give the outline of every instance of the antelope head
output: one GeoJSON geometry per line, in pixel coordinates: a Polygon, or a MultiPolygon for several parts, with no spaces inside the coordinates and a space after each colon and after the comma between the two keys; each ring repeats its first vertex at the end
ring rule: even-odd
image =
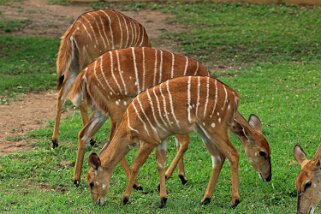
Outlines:
{"type": "Polygon", "coordinates": [[[105,200],[105,196],[108,191],[109,187],[109,181],[112,173],[108,173],[108,170],[105,170],[101,165],[101,161],[99,157],[96,153],[92,153],[89,157],[88,161],[91,167],[88,173],[88,187],[89,185],[91,195],[94,202],[95,203],[101,206],[104,204],[105,200]]]}
{"type": "Polygon", "coordinates": [[[296,179],[296,188],[298,196],[297,211],[298,214],[310,214],[314,213],[315,208],[321,200],[321,144],[316,153],[312,159],[308,160],[305,153],[302,148],[298,144],[294,148],[294,156],[297,161],[301,166],[301,170],[296,179]]]}
{"type": "Polygon", "coordinates": [[[271,162],[271,150],[269,145],[267,141],[262,132],[262,125],[260,120],[257,116],[253,114],[249,117],[248,121],[245,120],[241,114],[237,112],[235,116],[231,131],[236,134],[245,150],[245,152],[250,162],[253,167],[258,173],[262,180],[268,182],[272,179],[271,162]]]}

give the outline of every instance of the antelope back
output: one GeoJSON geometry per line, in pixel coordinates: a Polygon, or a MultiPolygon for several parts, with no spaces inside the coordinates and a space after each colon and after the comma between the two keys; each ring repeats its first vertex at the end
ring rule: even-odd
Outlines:
{"type": "MultiPolygon", "coordinates": [[[[132,98],[141,92],[153,86],[172,78],[189,75],[209,76],[208,72],[205,66],[204,66],[194,59],[186,57],[186,56],[152,48],[142,47],[144,48],[132,48],[110,51],[104,54],[88,66],[85,70],[84,79],[86,79],[87,85],[86,90],[95,106],[105,113],[108,112],[108,102],[118,106],[127,106],[130,102],[120,102],[127,98],[132,98]]],[[[74,90],[71,96],[74,97],[77,93],[81,93],[81,90],[74,90]]]]}
{"type": "Polygon", "coordinates": [[[160,141],[173,134],[187,134],[191,131],[196,129],[196,125],[204,130],[208,133],[218,133],[229,128],[233,120],[234,114],[237,109],[239,98],[237,93],[219,81],[210,77],[192,76],[182,77],[169,80],[160,84],[143,92],[136,97],[128,107],[125,118],[122,125],[119,129],[127,127],[133,136],[145,137],[145,141],[152,139],[160,141]]]}
{"type": "Polygon", "coordinates": [[[312,159],[308,160],[305,153],[302,148],[298,144],[294,148],[294,156],[297,161],[301,166],[301,170],[298,175],[296,179],[296,186],[298,197],[297,209],[297,213],[307,214],[314,213],[315,208],[319,203],[321,199],[321,158],[321,144],[316,153],[312,159]]]}
{"type": "Polygon", "coordinates": [[[74,59],[81,69],[93,61],[104,52],[115,49],[139,46],[151,46],[145,29],[139,22],[117,11],[105,9],[100,10],[92,11],[85,13],[78,17],[75,21],[62,36],[57,59],[57,71],[60,76],[69,69],[74,69],[69,67],[74,59]],[[79,60],[77,61],[76,55],[78,55],[79,60]]]}

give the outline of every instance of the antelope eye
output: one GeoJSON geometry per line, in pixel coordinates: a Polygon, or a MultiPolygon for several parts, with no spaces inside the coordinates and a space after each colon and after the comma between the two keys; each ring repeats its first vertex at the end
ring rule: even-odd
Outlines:
{"type": "Polygon", "coordinates": [[[90,182],[89,187],[90,185],[91,190],[94,186],[94,182],[90,182]]]}
{"type": "Polygon", "coordinates": [[[305,191],[309,188],[310,188],[312,184],[310,180],[309,182],[305,183],[304,186],[304,191],[305,191]]]}
{"type": "Polygon", "coordinates": [[[267,155],[264,151],[260,151],[259,154],[261,156],[265,158],[267,157],[267,155]]]}

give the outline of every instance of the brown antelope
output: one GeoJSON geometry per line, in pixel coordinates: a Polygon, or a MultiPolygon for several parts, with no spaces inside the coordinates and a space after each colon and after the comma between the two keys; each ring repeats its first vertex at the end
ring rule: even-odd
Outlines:
{"type": "MultiPolygon", "coordinates": [[[[109,180],[116,165],[127,153],[133,145],[140,144],[140,148],[136,158],[133,164],[129,182],[123,197],[123,204],[127,203],[138,172],[152,151],[156,148],[156,157],[160,180],[160,197],[161,197],[160,208],[166,206],[167,194],[165,186],[165,179],[166,141],[163,141],[169,136],[174,134],[187,135],[190,131],[195,131],[199,133],[205,145],[212,157],[213,169],[202,203],[208,203],[212,197],[219,174],[226,157],[229,160],[231,169],[232,179],[232,207],[236,207],[240,200],[239,191],[238,166],[239,156],[237,151],[229,141],[228,130],[233,129],[242,128],[243,132],[247,133],[248,126],[243,127],[242,123],[238,123],[234,120],[238,105],[239,97],[232,89],[215,79],[208,77],[193,76],[175,78],[162,83],[139,94],[129,105],[121,120],[120,124],[109,144],[101,151],[99,156],[94,153],[89,156],[89,163],[91,167],[88,174],[88,181],[93,201],[101,205],[104,203],[104,198],[109,188],[109,180]],[[234,123],[237,123],[236,128],[232,128],[234,123]]],[[[87,84],[87,88],[95,87],[97,90],[98,86],[87,84]]],[[[267,157],[270,151],[264,151],[267,157]]]]}
{"type": "MultiPolygon", "coordinates": [[[[78,17],[63,35],[61,39],[57,60],[57,72],[59,77],[57,87],[58,93],[55,124],[52,139],[52,143],[54,148],[58,146],[58,135],[62,106],[67,96],[76,77],[83,68],[93,61],[99,56],[105,52],[110,50],[138,46],[151,46],[145,29],[141,24],[129,17],[117,11],[102,9],[85,13],[78,17]]],[[[84,126],[88,120],[87,109],[85,102],[80,105],[80,110],[84,126]]]]}
{"type": "Polygon", "coordinates": [[[298,196],[297,209],[297,214],[313,214],[316,207],[321,199],[321,144],[319,147],[313,158],[310,160],[308,160],[305,153],[302,148],[298,144],[294,148],[294,156],[295,158],[301,166],[301,170],[296,179],[296,188],[298,196]]]}
{"type": "MultiPolygon", "coordinates": [[[[78,105],[85,100],[92,106],[93,113],[89,121],[79,133],[78,138],[78,149],[74,174],[73,179],[75,184],[78,185],[80,181],[82,167],[86,146],[90,139],[106,121],[108,113],[111,119],[111,128],[110,139],[113,137],[115,129],[118,125],[123,115],[133,98],[146,89],[172,78],[189,75],[209,76],[207,68],[194,59],[178,54],[156,49],[142,47],[144,48],[132,48],[110,51],[104,54],[85,68],[83,72],[77,77],[71,92],[71,98],[74,104],[78,105]]],[[[176,135],[179,145],[188,145],[189,139],[188,135],[176,135]]],[[[179,163],[179,175],[183,183],[186,183],[183,162],[179,163]]],[[[129,177],[130,170],[124,159],[122,163],[126,173],[129,177]]],[[[178,161],[175,161],[175,167],[178,161]]],[[[186,146],[182,146],[180,149],[186,146]]]]}

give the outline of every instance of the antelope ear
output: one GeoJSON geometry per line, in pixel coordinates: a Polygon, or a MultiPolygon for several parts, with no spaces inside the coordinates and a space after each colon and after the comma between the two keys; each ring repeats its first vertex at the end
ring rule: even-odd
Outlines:
{"type": "Polygon", "coordinates": [[[93,153],[89,156],[88,161],[91,167],[95,169],[96,170],[101,166],[101,162],[100,159],[96,153],[93,153]]]}
{"type": "Polygon", "coordinates": [[[313,158],[313,159],[318,160],[317,166],[318,164],[320,167],[321,163],[321,144],[320,144],[313,158]]]}
{"type": "Polygon", "coordinates": [[[294,151],[294,156],[298,163],[301,165],[304,160],[308,160],[307,159],[306,155],[302,148],[298,145],[295,145],[294,148],[293,153],[294,151]]]}
{"type": "Polygon", "coordinates": [[[248,122],[250,126],[260,131],[262,131],[262,125],[260,120],[259,117],[253,114],[252,113],[249,117],[248,122]]]}

